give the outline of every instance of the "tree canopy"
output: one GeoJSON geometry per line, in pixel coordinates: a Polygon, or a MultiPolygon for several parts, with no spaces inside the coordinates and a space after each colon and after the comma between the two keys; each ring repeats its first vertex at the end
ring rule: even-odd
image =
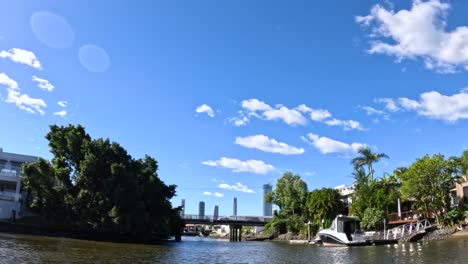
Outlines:
{"type": "Polygon", "coordinates": [[[92,139],[81,125],[58,126],[52,125],[46,137],[53,157],[51,162],[41,159],[34,163],[23,165],[23,188],[27,193],[26,203],[32,210],[49,219],[56,221],[65,221],[76,227],[87,230],[108,231],[114,231],[139,236],[153,236],[164,238],[172,234],[181,234],[183,223],[179,216],[179,208],[173,208],[169,200],[176,195],[175,185],[166,185],[157,175],[158,165],[156,160],[148,156],[141,159],[133,159],[121,145],[108,139],[92,139]]]}
{"type": "Polygon", "coordinates": [[[418,159],[400,176],[402,184],[401,191],[403,198],[408,199],[414,199],[415,201],[416,208],[426,216],[431,216],[432,213],[436,213],[438,219],[441,215],[441,210],[447,211],[448,207],[450,204],[450,189],[454,183],[454,175],[456,175],[456,171],[451,163],[452,161],[446,160],[443,155],[439,154],[431,156],[426,155],[422,158],[418,159]]]}

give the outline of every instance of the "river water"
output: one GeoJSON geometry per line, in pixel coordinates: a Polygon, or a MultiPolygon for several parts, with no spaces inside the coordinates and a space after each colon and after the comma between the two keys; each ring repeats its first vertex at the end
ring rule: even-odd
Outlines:
{"type": "Polygon", "coordinates": [[[444,241],[412,243],[382,246],[371,246],[350,248],[344,247],[327,247],[311,245],[294,245],[278,242],[246,242],[234,243],[226,241],[203,238],[183,238],[183,243],[170,242],[163,245],[138,245],[85,241],[61,238],[5,234],[0,233],[0,263],[161,263],[261,263],[403,263],[468,263],[468,239],[455,238],[444,241]]]}

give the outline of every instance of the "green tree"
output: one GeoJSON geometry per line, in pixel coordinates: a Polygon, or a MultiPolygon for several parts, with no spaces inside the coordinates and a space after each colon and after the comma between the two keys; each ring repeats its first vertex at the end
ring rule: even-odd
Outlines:
{"type": "Polygon", "coordinates": [[[309,218],[314,230],[316,230],[321,227],[322,220],[324,220],[324,225],[329,226],[334,218],[339,214],[343,213],[344,207],[341,195],[338,190],[333,189],[329,188],[323,188],[321,189],[315,190],[309,193],[307,203],[307,207],[309,218]]]}
{"type": "Polygon", "coordinates": [[[179,235],[183,227],[183,223],[178,214],[180,208],[172,208],[170,199],[175,196],[175,185],[167,185],[159,179],[157,172],[158,166],[156,160],[148,156],[143,159],[133,159],[119,143],[112,142],[108,139],[92,139],[81,125],[76,126],[70,125],[65,127],[53,125],[46,137],[49,141],[51,152],[54,156],[51,162],[40,159],[34,163],[24,165],[24,188],[28,194],[27,204],[33,210],[49,219],[57,221],[67,220],[71,226],[87,230],[106,231],[113,231],[141,237],[166,237],[171,234],[179,235]]]}
{"type": "Polygon", "coordinates": [[[303,229],[307,213],[305,206],[308,194],[307,184],[301,179],[299,175],[295,175],[290,172],[286,172],[277,182],[275,189],[266,196],[266,201],[275,204],[279,207],[280,211],[275,214],[272,220],[266,227],[268,229],[273,229],[277,232],[281,233],[290,232],[297,234],[303,229]]]}
{"type": "Polygon", "coordinates": [[[436,154],[431,157],[427,155],[422,158],[416,160],[405,172],[401,174],[401,184],[402,182],[401,193],[404,199],[412,198],[415,199],[417,209],[427,216],[431,216],[431,213],[436,213],[437,222],[439,223],[440,216],[443,216],[442,212],[447,210],[450,203],[450,189],[454,183],[453,169],[449,161],[445,160],[444,156],[440,154],[436,154]]]}
{"type": "Polygon", "coordinates": [[[369,176],[371,181],[374,179],[373,174],[374,176],[373,163],[379,162],[378,161],[383,158],[388,158],[387,154],[381,153],[373,153],[371,149],[370,148],[366,146],[367,147],[361,147],[358,151],[359,156],[355,157],[351,162],[354,167],[356,170],[363,167],[363,166],[367,166],[369,176]]]}

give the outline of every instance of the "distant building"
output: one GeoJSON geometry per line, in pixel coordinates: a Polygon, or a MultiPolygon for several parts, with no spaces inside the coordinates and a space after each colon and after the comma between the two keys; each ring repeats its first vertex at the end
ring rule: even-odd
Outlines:
{"type": "Polygon", "coordinates": [[[185,199],[182,199],[181,202],[181,210],[180,214],[182,218],[185,216],[185,199]]]}
{"type": "Polygon", "coordinates": [[[234,197],[233,202],[233,216],[237,216],[237,199],[238,198],[234,197]]]}
{"type": "Polygon", "coordinates": [[[199,204],[199,211],[198,216],[199,214],[199,219],[204,219],[205,217],[205,204],[202,200],[199,204]]]}
{"type": "Polygon", "coordinates": [[[349,207],[349,206],[352,202],[352,197],[355,191],[354,185],[348,185],[350,186],[345,185],[341,185],[334,188],[337,190],[338,190],[343,198],[343,202],[345,206],[345,207],[349,207]]]}
{"type": "Polygon", "coordinates": [[[21,207],[22,197],[20,192],[21,186],[21,180],[22,164],[29,163],[37,161],[38,157],[4,152],[0,147],[0,219],[10,219],[14,210],[17,218],[21,217],[21,207]]]}
{"type": "Polygon", "coordinates": [[[213,220],[217,220],[219,217],[219,208],[216,204],[214,207],[213,220]]]}
{"type": "Polygon", "coordinates": [[[263,216],[272,216],[272,204],[266,202],[266,195],[271,192],[272,192],[272,185],[270,184],[266,184],[264,185],[263,186],[263,216]]]}

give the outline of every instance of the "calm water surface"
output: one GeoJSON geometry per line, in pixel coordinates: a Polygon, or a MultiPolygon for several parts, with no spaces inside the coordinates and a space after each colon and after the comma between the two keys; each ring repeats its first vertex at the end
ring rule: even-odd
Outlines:
{"type": "Polygon", "coordinates": [[[4,234],[0,234],[0,263],[161,263],[432,263],[468,263],[468,239],[451,239],[444,241],[425,243],[411,243],[376,247],[370,246],[366,247],[346,248],[337,247],[333,248],[309,245],[290,245],[285,243],[271,242],[251,242],[231,243],[226,241],[201,238],[184,238],[184,242],[178,243],[169,243],[165,245],[140,245],[94,242],[60,238],[4,234]]]}

